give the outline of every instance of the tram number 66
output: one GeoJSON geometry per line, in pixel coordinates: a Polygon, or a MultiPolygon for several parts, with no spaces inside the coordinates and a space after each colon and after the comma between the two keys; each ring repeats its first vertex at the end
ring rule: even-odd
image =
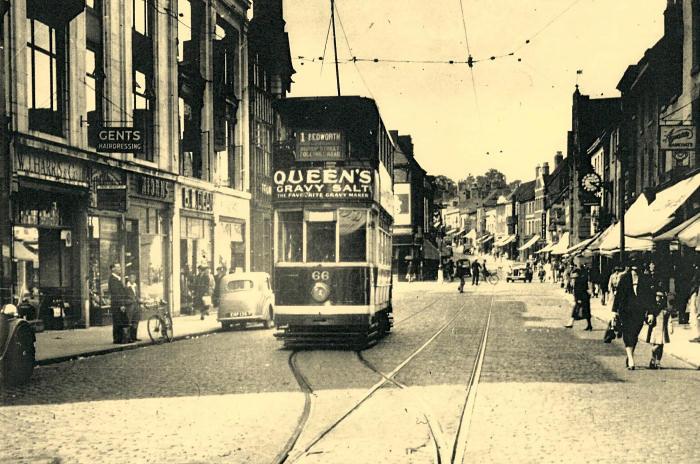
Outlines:
{"type": "Polygon", "coordinates": [[[329,280],[329,272],[327,271],[314,271],[312,274],[312,278],[315,282],[320,280],[325,281],[329,280]]]}

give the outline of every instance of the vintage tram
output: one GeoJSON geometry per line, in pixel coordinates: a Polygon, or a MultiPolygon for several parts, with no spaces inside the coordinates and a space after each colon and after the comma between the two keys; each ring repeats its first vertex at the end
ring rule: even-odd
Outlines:
{"type": "Polygon", "coordinates": [[[393,208],[393,143],[373,99],[349,97],[291,98],[279,101],[277,106],[282,122],[284,143],[279,144],[275,151],[272,193],[274,213],[275,259],[273,282],[276,300],[274,320],[278,328],[276,335],[288,346],[313,344],[367,346],[390,331],[392,323],[392,276],[391,272],[393,208]]]}

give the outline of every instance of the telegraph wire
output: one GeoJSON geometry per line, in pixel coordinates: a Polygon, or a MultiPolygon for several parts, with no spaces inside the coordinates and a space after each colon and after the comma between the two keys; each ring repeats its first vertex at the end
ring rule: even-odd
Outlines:
{"type": "Polygon", "coordinates": [[[570,10],[577,4],[582,0],[575,0],[537,31],[526,40],[514,51],[517,52],[527,45],[528,45],[539,35],[547,29],[555,22],[570,10]]]}

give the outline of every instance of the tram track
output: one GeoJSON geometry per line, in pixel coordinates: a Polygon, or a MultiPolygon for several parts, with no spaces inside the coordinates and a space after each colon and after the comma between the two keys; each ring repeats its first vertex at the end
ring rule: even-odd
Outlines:
{"type": "MultiPolygon", "coordinates": [[[[364,358],[361,351],[356,352],[358,360],[364,367],[382,378],[366,391],[363,395],[344,411],[331,423],[326,426],[309,441],[299,448],[298,442],[308,423],[311,414],[313,398],[313,388],[296,363],[298,350],[293,351],[290,355],[288,364],[305,398],[304,407],[294,431],[283,449],[276,457],[273,464],[294,463],[300,460],[330,433],[355,412],[382,387],[390,383],[403,390],[409,388],[394,377],[429,346],[464,313],[465,301],[451,318],[440,326],[421,346],[416,349],[390,372],[386,374],[364,358]]],[[[488,312],[468,381],[466,385],[465,400],[460,413],[457,432],[452,443],[448,445],[439,422],[423,399],[415,400],[425,420],[435,451],[435,463],[463,463],[466,446],[466,438],[468,433],[487,342],[493,305],[493,297],[491,297],[488,312]]],[[[424,312],[440,300],[439,297],[406,317],[396,322],[395,326],[424,312]]]]}

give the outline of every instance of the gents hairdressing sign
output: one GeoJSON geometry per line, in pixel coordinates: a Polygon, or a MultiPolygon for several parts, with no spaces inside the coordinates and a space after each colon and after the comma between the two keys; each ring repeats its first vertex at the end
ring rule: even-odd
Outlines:
{"type": "Polygon", "coordinates": [[[310,200],[328,201],[333,200],[372,200],[373,173],[371,169],[365,168],[337,168],[297,168],[275,171],[273,178],[274,183],[273,194],[273,199],[277,201],[310,200]]]}
{"type": "Polygon", "coordinates": [[[297,160],[304,161],[335,161],[344,159],[345,149],[344,151],[345,143],[342,133],[338,131],[319,131],[299,130],[296,135],[297,140],[296,155],[297,160]]]}
{"type": "Polygon", "coordinates": [[[96,151],[100,152],[119,153],[144,153],[143,130],[130,127],[106,127],[99,129],[97,136],[96,151]]]}

